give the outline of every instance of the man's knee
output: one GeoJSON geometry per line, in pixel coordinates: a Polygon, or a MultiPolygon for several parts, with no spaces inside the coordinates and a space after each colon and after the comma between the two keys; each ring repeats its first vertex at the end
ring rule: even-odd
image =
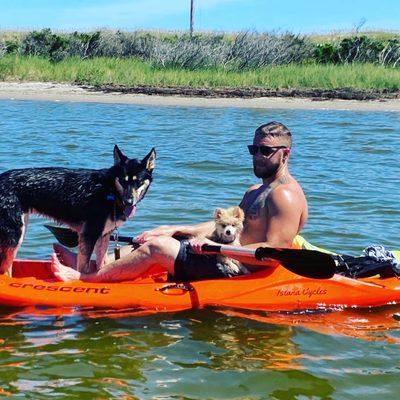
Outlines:
{"type": "Polygon", "coordinates": [[[171,237],[157,237],[150,240],[146,243],[148,247],[150,255],[151,256],[162,261],[166,258],[174,257],[179,249],[179,242],[171,237]]]}

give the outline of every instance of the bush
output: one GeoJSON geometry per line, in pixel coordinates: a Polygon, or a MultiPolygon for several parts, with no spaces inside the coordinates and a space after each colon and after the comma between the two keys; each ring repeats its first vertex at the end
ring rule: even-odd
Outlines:
{"type": "Polygon", "coordinates": [[[382,51],[380,52],[379,57],[379,62],[383,65],[390,65],[394,67],[400,66],[400,39],[396,38],[392,38],[394,39],[389,39],[382,51]]]}
{"type": "Polygon", "coordinates": [[[338,52],[340,60],[345,63],[360,62],[377,62],[379,54],[383,49],[384,45],[382,41],[369,38],[366,36],[353,36],[355,37],[345,38],[339,43],[339,48],[338,52]]]}
{"type": "Polygon", "coordinates": [[[312,45],[307,39],[299,36],[288,33],[282,35],[262,34],[245,32],[237,35],[228,54],[227,61],[237,69],[244,69],[257,68],[269,65],[281,65],[293,63],[298,63],[308,60],[312,55],[312,45]]]}
{"type": "Polygon", "coordinates": [[[101,35],[99,31],[91,33],[79,33],[75,31],[75,32],[70,35],[67,40],[68,46],[68,55],[73,56],[77,56],[83,59],[95,56],[100,43],[100,35],[101,35]]]}
{"type": "Polygon", "coordinates": [[[333,43],[326,43],[316,45],[313,56],[318,63],[329,63],[338,64],[336,63],[346,64],[358,62],[359,63],[378,63],[385,66],[391,66],[395,67],[399,65],[400,61],[400,41],[397,37],[387,40],[370,38],[365,36],[352,36],[333,43]]]}
{"type": "Polygon", "coordinates": [[[155,65],[165,67],[177,67],[192,70],[204,68],[213,68],[224,64],[228,53],[228,45],[222,42],[216,41],[212,38],[196,36],[191,37],[187,35],[183,35],[175,41],[155,40],[153,44],[153,48],[149,58],[155,65]]]}
{"type": "Polygon", "coordinates": [[[53,34],[50,29],[44,29],[41,31],[34,31],[28,34],[21,42],[20,53],[24,55],[35,56],[41,56],[50,58],[51,61],[60,61],[68,55],[67,49],[68,47],[68,39],[59,35],[53,34]]]}
{"type": "Polygon", "coordinates": [[[6,51],[8,54],[15,53],[18,51],[19,47],[20,46],[18,42],[14,40],[7,40],[5,41],[6,51]]]}
{"type": "Polygon", "coordinates": [[[152,55],[153,55],[156,44],[160,39],[153,34],[152,33],[136,31],[137,32],[117,32],[118,36],[121,45],[122,57],[136,57],[141,58],[146,60],[151,59],[152,55]]]}
{"type": "Polygon", "coordinates": [[[7,52],[7,47],[5,42],[1,41],[0,42],[0,57],[3,57],[7,52]]]}
{"type": "Polygon", "coordinates": [[[326,43],[324,44],[318,44],[314,50],[314,51],[313,55],[317,63],[331,63],[335,64],[339,62],[340,60],[338,47],[334,44],[330,43],[326,43]]]}
{"type": "Polygon", "coordinates": [[[341,64],[360,63],[378,63],[382,65],[396,67],[400,66],[400,39],[384,37],[377,38],[364,35],[351,36],[329,42],[316,44],[308,37],[285,33],[280,34],[272,33],[242,32],[234,35],[201,33],[191,36],[186,33],[160,33],[139,31],[129,32],[106,30],[84,33],[54,34],[49,28],[41,31],[33,31],[17,39],[15,35],[9,40],[2,39],[0,54],[18,52],[24,55],[45,57],[56,63],[67,56],[74,56],[83,59],[94,57],[110,57],[125,58],[132,57],[151,62],[154,67],[182,68],[191,70],[205,68],[223,67],[227,70],[239,71],[279,65],[321,63],[341,64]]]}

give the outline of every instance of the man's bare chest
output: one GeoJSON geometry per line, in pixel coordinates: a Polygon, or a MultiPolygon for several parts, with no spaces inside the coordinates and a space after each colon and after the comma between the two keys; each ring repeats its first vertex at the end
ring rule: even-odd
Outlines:
{"type": "Polygon", "coordinates": [[[259,219],[264,216],[268,214],[268,198],[272,188],[263,188],[263,191],[259,188],[249,193],[243,205],[244,210],[246,218],[249,222],[259,219]]]}

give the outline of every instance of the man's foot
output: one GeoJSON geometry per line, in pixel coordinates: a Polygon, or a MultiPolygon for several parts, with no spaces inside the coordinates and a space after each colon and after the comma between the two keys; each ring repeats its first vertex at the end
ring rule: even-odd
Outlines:
{"type": "Polygon", "coordinates": [[[53,244],[53,249],[57,256],[58,260],[66,266],[72,267],[72,268],[76,269],[77,261],[77,254],[73,252],[66,247],[60,244],[56,243],[53,244]]]}
{"type": "MultiPolygon", "coordinates": [[[[77,258],[78,258],[77,254],[70,250],[66,247],[62,245],[57,243],[53,243],[53,247],[54,251],[56,254],[59,261],[60,262],[65,266],[71,267],[72,268],[77,269],[77,258]]],[[[90,270],[91,272],[95,272],[97,270],[96,263],[94,260],[90,260],[90,270]]]]}
{"type": "Polygon", "coordinates": [[[80,280],[81,276],[81,273],[72,268],[69,267],[62,264],[58,258],[56,253],[53,253],[51,257],[51,269],[54,275],[58,280],[66,282],[80,280]]]}

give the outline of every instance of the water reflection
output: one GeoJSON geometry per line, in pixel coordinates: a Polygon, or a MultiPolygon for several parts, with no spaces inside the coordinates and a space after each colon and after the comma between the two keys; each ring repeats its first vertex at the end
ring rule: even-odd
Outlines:
{"type": "Polygon", "coordinates": [[[323,386],[325,394],[332,390],[327,383],[305,371],[301,371],[301,355],[292,339],[293,327],[265,324],[247,319],[226,316],[210,311],[133,317],[130,313],[114,317],[98,317],[91,311],[86,315],[75,310],[55,316],[48,314],[48,310],[22,310],[3,315],[0,327],[3,339],[2,366],[7,367],[9,382],[5,390],[13,393],[50,394],[73,393],[79,387],[85,387],[90,392],[99,394],[110,391],[146,397],[147,390],[160,395],[171,393],[198,396],[204,391],[192,383],[193,373],[198,377],[195,381],[202,381],[208,386],[204,393],[213,393],[214,388],[221,398],[233,391],[240,393],[273,393],[279,386],[278,398],[285,392],[282,388],[296,382],[296,393],[304,394],[323,386]],[[6,330],[10,329],[18,325],[18,335],[6,330]],[[236,379],[242,374],[246,375],[239,385],[236,379]],[[275,379],[279,381],[279,385],[270,383],[275,379]],[[292,370],[299,370],[294,376],[292,370]]]}
{"type": "Polygon", "coordinates": [[[152,398],[156,396],[178,397],[184,393],[187,398],[225,398],[253,396],[277,398],[296,398],[301,395],[328,398],[340,389],[340,382],[349,374],[359,378],[368,371],[375,374],[394,374],[392,364],[380,363],[378,368],[374,358],[383,356],[370,348],[372,355],[365,359],[361,342],[337,340],[338,335],[390,343],[398,341],[399,322],[393,317],[394,307],[381,309],[376,312],[356,310],[341,313],[307,314],[254,313],[234,310],[202,310],[169,314],[144,315],[141,311],[116,311],[29,309],[3,312],[0,327],[2,346],[0,357],[0,368],[7,370],[8,384],[1,386],[5,392],[55,395],[72,394],[88,396],[136,396],[140,398],[152,398]],[[336,352],[340,342],[341,352],[336,352]],[[388,331],[393,340],[388,340],[388,331]],[[319,332],[311,336],[312,331],[319,332]]]}

